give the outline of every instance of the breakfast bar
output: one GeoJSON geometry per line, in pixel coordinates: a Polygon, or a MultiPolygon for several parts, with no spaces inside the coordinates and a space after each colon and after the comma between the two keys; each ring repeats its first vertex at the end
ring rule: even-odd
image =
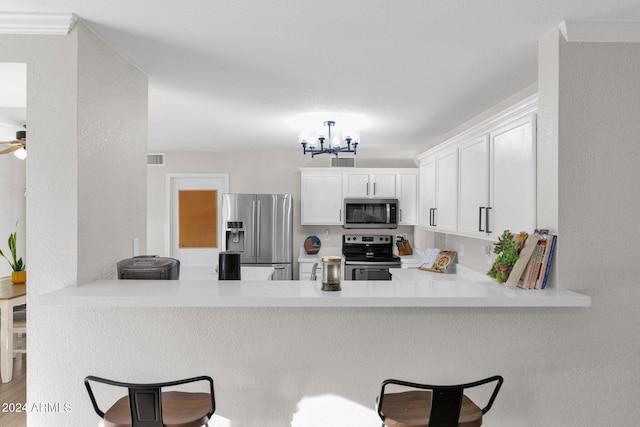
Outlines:
{"type": "MultiPolygon", "coordinates": [[[[535,290],[509,289],[499,284],[472,274],[459,273],[447,275],[437,274],[425,275],[418,280],[394,281],[343,281],[340,291],[330,292],[322,291],[320,281],[282,281],[260,280],[220,281],[214,279],[206,280],[100,280],[74,287],[68,287],[38,296],[39,303],[45,305],[116,307],[588,307],[591,303],[590,297],[567,290],[555,289],[535,290]]],[[[396,274],[409,274],[408,270],[397,269],[396,274]]]]}

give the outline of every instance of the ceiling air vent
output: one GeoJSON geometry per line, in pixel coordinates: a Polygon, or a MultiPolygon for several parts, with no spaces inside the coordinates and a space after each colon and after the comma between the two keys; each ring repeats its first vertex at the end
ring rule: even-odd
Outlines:
{"type": "Polygon", "coordinates": [[[330,166],[333,167],[355,167],[355,156],[353,157],[331,157],[330,160],[330,166]]]}
{"type": "Polygon", "coordinates": [[[165,154],[163,153],[148,153],[147,156],[147,165],[150,166],[164,166],[165,164],[165,154]]]}

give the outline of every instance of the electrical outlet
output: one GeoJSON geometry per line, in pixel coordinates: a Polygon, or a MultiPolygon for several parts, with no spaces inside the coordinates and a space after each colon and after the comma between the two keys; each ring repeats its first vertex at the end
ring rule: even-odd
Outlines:
{"type": "Polygon", "coordinates": [[[493,264],[493,259],[492,246],[483,246],[482,249],[481,247],[483,255],[486,257],[486,260],[489,265],[493,264]]]}
{"type": "Polygon", "coordinates": [[[132,253],[134,257],[139,255],[139,238],[134,238],[132,241],[132,253]]]}
{"type": "Polygon", "coordinates": [[[327,229],[325,229],[324,234],[324,240],[326,241],[330,240],[329,235],[329,230],[327,229]]]}

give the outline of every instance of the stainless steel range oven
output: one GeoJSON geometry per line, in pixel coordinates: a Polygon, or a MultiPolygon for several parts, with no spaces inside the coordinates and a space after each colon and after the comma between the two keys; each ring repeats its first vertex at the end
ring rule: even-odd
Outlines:
{"type": "Polygon", "coordinates": [[[342,250],[345,261],[345,267],[344,280],[391,280],[390,268],[401,268],[401,262],[399,257],[393,254],[393,236],[389,235],[343,235],[342,242],[342,250]]]}

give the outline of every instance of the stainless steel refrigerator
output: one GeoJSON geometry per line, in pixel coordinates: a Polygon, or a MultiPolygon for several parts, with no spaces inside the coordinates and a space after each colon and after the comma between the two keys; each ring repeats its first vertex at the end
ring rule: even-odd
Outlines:
{"type": "Polygon", "coordinates": [[[292,280],[293,247],[293,227],[292,202],[291,195],[285,194],[222,194],[223,221],[225,230],[225,250],[241,252],[241,264],[247,266],[273,266],[274,270],[273,280],[292,280]]]}

